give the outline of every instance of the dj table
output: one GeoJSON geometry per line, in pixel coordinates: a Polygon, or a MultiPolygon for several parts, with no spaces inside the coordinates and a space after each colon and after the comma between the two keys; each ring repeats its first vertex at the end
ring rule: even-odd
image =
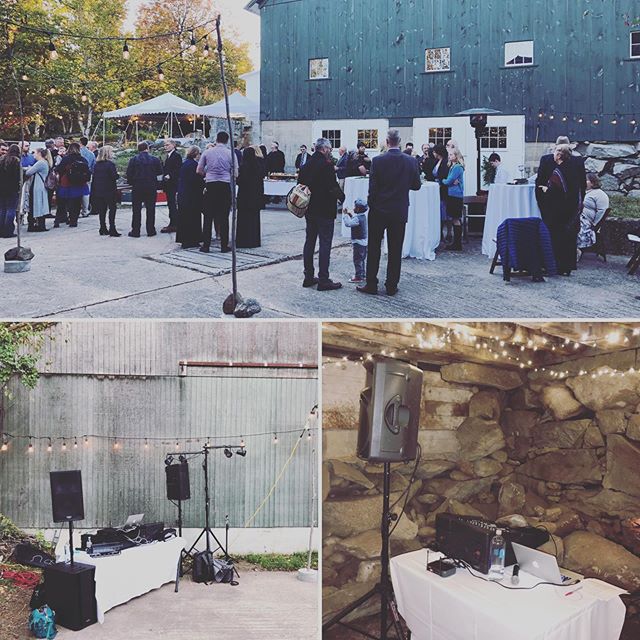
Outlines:
{"type": "Polygon", "coordinates": [[[74,552],[74,560],[80,563],[95,566],[96,597],[98,621],[103,624],[105,612],[136,597],[176,580],[178,563],[181,551],[185,545],[184,538],[176,537],[163,542],[155,542],[124,550],[118,555],[102,557],[92,557],[81,551],[74,552]]]}
{"type": "MultiPolygon", "coordinates": [[[[623,590],[598,580],[587,579],[575,586],[559,587],[542,585],[530,590],[512,590],[471,575],[466,569],[458,569],[452,577],[442,578],[426,570],[427,550],[420,550],[392,558],[390,567],[393,586],[399,610],[412,633],[412,640],[577,640],[618,640],[624,623],[625,607],[619,596],[623,590]]],[[[519,587],[531,587],[541,580],[521,571],[519,587]]],[[[510,576],[512,567],[507,567],[503,584],[511,588],[510,576]]],[[[429,562],[438,559],[441,555],[430,551],[429,562]]]]}

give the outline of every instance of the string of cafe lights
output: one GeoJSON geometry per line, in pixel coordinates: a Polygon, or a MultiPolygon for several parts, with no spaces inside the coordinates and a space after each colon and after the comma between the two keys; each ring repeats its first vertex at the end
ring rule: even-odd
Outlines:
{"type": "Polygon", "coordinates": [[[574,122],[578,124],[597,125],[603,124],[622,125],[626,123],[630,126],[634,127],[638,124],[639,118],[636,113],[617,113],[585,114],[581,113],[572,115],[564,111],[556,112],[542,109],[538,111],[537,119],[541,122],[546,120],[552,122],[557,121],[565,123],[570,122],[574,122]]]}
{"type": "Polygon", "coordinates": [[[300,441],[306,436],[307,441],[312,439],[312,429],[308,420],[303,429],[298,428],[256,433],[245,435],[222,435],[185,438],[162,436],[126,436],[90,434],[63,436],[3,433],[0,448],[0,453],[8,452],[12,441],[25,441],[27,445],[25,449],[26,453],[30,454],[34,453],[37,444],[44,443],[46,452],[51,454],[54,450],[62,452],[71,452],[90,448],[92,441],[106,441],[115,452],[122,450],[126,444],[134,443],[142,446],[143,450],[147,450],[156,443],[165,446],[174,445],[176,451],[180,451],[181,443],[186,445],[195,444],[201,445],[208,444],[212,441],[240,442],[237,446],[241,449],[246,449],[246,439],[269,436],[273,445],[279,445],[281,435],[298,434],[300,441]]]}
{"type": "MultiPolygon", "coordinates": [[[[417,349],[430,350],[445,348],[448,344],[471,348],[491,354],[495,363],[506,362],[518,365],[520,369],[528,369],[534,372],[548,373],[550,377],[561,379],[571,376],[582,376],[589,375],[593,378],[608,375],[612,377],[636,373],[633,367],[623,370],[607,368],[601,372],[594,373],[583,369],[577,372],[565,371],[556,371],[555,366],[533,367],[532,354],[542,349],[554,352],[564,352],[570,348],[576,351],[582,347],[598,348],[598,341],[591,334],[591,330],[583,333],[580,340],[574,340],[567,338],[554,340],[546,336],[540,336],[537,342],[533,337],[523,341],[507,340],[499,336],[480,337],[471,333],[471,329],[461,325],[456,327],[440,328],[434,325],[427,328],[423,326],[415,335],[416,341],[407,348],[399,349],[384,348],[377,352],[367,352],[359,356],[355,355],[343,356],[339,358],[325,358],[322,368],[341,367],[350,362],[362,363],[373,360],[375,356],[394,358],[405,356],[417,349]]],[[[613,330],[603,337],[608,345],[629,345],[632,339],[621,330],[613,330]]],[[[635,327],[629,331],[634,338],[640,335],[640,327],[635,327]]],[[[405,323],[405,329],[415,331],[415,323],[405,323]]]]}

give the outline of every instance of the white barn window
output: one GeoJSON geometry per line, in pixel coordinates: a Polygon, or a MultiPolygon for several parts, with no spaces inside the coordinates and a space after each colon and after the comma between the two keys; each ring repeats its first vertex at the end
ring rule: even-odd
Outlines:
{"type": "Polygon", "coordinates": [[[507,135],[507,126],[494,127],[488,127],[484,130],[484,134],[481,138],[481,149],[506,149],[508,140],[507,135]]]}
{"type": "Polygon", "coordinates": [[[452,138],[452,127],[437,127],[435,128],[429,128],[428,135],[428,142],[435,145],[438,144],[445,145],[447,141],[452,138]]]}
{"type": "Polygon", "coordinates": [[[446,48],[431,48],[425,50],[425,72],[429,73],[433,72],[450,71],[450,48],[446,48]]]}
{"type": "Polygon", "coordinates": [[[322,137],[328,139],[333,149],[338,149],[341,145],[341,130],[337,129],[322,129],[322,137]]]}
{"type": "Polygon", "coordinates": [[[519,41],[517,42],[509,42],[505,43],[505,66],[523,66],[532,65],[534,62],[534,41],[519,41]]]}
{"type": "Polygon", "coordinates": [[[630,34],[630,57],[636,59],[640,59],[640,31],[632,31],[630,34]]]}
{"type": "Polygon", "coordinates": [[[329,58],[317,58],[315,59],[309,59],[309,80],[329,79],[329,58]]]}

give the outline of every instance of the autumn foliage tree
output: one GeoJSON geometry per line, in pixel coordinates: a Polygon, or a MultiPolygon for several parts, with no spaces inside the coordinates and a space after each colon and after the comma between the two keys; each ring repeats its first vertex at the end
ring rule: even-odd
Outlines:
{"type": "MultiPolygon", "coordinates": [[[[207,0],[151,0],[139,10],[133,33],[125,32],[126,0],[0,0],[0,80],[4,96],[0,103],[0,138],[20,138],[18,89],[23,102],[25,135],[31,137],[91,133],[101,113],[169,91],[202,105],[221,98],[220,70],[215,52],[214,19],[218,12],[207,0]],[[204,25],[194,29],[193,36],[198,42],[196,53],[189,52],[192,34],[188,32],[159,38],[127,41],[131,57],[123,59],[122,51],[125,37],[133,38],[180,32],[194,25],[204,25]],[[49,32],[59,57],[49,60],[49,32]],[[46,33],[34,33],[15,25],[28,25],[46,33]],[[164,80],[158,80],[157,67],[162,64],[164,80]],[[205,41],[209,44],[210,56],[203,57],[205,41]],[[57,33],[65,33],[80,37],[61,37],[57,33]]],[[[237,36],[225,44],[228,83],[231,89],[243,89],[244,84],[238,77],[251,69],[247,44],[237,44],[237,36]]]]}

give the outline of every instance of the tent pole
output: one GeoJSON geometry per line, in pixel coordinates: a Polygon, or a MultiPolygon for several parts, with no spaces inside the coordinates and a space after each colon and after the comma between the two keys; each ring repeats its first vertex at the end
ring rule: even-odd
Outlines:
{"type": "Polygon", "coordinates": [[[103,146],[105,146],[106,140],[106,119],[103,118],[103,146]]]}
{"type": "Polygon", "coordinates": [[[135,122],[136,130],[136,143],[138,146],[139,142],[139,132],[138,121],[136,118],[135,122]]]}

